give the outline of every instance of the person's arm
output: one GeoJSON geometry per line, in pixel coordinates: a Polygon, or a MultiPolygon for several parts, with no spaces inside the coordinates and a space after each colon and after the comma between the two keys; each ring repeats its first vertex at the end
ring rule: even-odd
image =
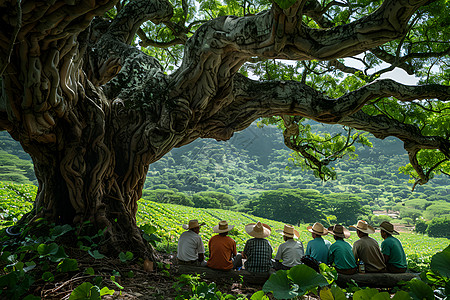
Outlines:
{"type": "Polygon", "coordinates": [[[388,263],[390,258],[389,255],[383,254],[385,264],[387,264],[388,263]]]}
{"type": "Polygon", "coordinates": [[[198,253],[198,260],[199,262],[203,262],[204,258],[204,253],[198,253]]]}

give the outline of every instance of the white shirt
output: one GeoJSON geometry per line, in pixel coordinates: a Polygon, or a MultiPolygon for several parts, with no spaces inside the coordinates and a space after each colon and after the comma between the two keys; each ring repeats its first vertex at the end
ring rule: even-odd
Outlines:
{"type": "Polygon", "coordinates": [[[303,244],[294,240],[295,239],[289,239],[278,247],[278,250],[276,255],[275,260],[283,260],[282,264],[287,267],[292,267],[301,264],[301,259],[304,255],[304,251],[303,244]]]}
{"type": "Polygon", "coordinates": [[[205,249],[202,241],[201,236],[191,230],[186,230],[188,231],[183,232],[180,237],[178,243],[177,258],[183,261],[194,261],[198,260],[198,253],[205,253],[205,249]]]}

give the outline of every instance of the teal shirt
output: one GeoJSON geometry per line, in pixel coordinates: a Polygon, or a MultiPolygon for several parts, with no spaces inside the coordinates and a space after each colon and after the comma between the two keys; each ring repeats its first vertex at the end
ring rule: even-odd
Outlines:
{"type": "Polygon", "coordinates": [[[336,268],[343,270],[356,268],[356,264],[351,245],[347,242],[343,240],[335,240],[337,241],[330,246],[329,264],[334,263],[336,268]]]}
{"type": "Polygon", "coordinates": [[[329,253],[329,249],[331,245],[331,243],[327,240],[325,240],[321,237],[316,237],[316,238],[308,242],[306,252],[305,256],[306,255],[307,255],[323,263],[328,264],[329,253]]]}
{"type": "Polygon", "coordinates": [[[396,238],[392,236],[388,236],[381,244],[381,252],[384,254],[389,256],[389,261],[386,263],[392,265],[398,268],[407,268],[406,256],[402,245],[400,241],[396,238]]]}

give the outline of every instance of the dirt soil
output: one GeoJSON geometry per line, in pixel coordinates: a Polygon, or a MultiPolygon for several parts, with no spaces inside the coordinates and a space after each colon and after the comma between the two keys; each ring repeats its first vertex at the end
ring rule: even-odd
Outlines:
{"type": "MultiPolygon", "coordinates": [[[[124,263],[117,259],[98,259],[96,260],[89,256],[85,256],[76,258],[78,262],[79,270],[86,270],[89,266],[95,270],[95,275],[87,275],[82,272],[75,272],[71,274],[65,273],[55,277],[55,281],[51,283],[46,283],[42,280],[38,280],[34,283],[32,288],[34,295],[39,296],[43,299],[68,299],[72,291],[83,282],[88,281],[92,283],[94,278],[99,275],[104,278],[101,286],[106,286],[110,289],[116,290],[113,295],[102,296],[102,299],[141,299],[145,300],[150,299],[155,300],[160,299],[169,300],[174,299],[178,294],[174,287],[174,283],[176,283],[179,276],[177,268],[173,256],[161,253],[162,265],[170,265],[169,269],[161,270],[145,271],[142,263],[130,264],[124,263]],[[124,289],[120,289],[111,279],[111,274],[116,271],[120,272],[121,277],[116,276],[114,280],[124,289]],[[125,275],[132,271],[134,275],[130,278],[125,275]]],[[[244,295],[249,298],[254,293],[262,289],[263,286],[247,285],[237,282],[233,282],[228,279],[224,279],[219,281],[215,281],[219,290],[225,293],[235,295],[244,295]]],[[[211,282],[203,278],[202,281],[211,282]]]]}

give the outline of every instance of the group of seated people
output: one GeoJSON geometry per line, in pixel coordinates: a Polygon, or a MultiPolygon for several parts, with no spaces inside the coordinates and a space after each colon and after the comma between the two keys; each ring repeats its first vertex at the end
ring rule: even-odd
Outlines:
{"type": "Polygon", "coordinates": [[[266,238],[270,236],[272,231],[269,225],[260,222],[247,224],[244,229],[252,238],[247,240],[243,252],[237,253],[236,242],[227,234],[235,227],[222,220],[212,230],[218,234],[210,238],[208,244],[210,257],[206,262],[204,255],[205,249],[199,232],[204,223],[200,223],[196,220],[192,220],[182,226],[186,231],[181,234],[178,244],[177,259],[179,264],[203,266],[219,270],[243,269],[255,273],[267,272],[271,269],[280,270],[287,270],[301,263],[305,255],[316,261],[335,267],[338,273],[351,275],[361,271],[363,265],[364,272],[371,273],[379,272],[404,273],[407,267],[406,256],[401,243],[394,235],[399,235],[390,222],[382,222],[379,227],[382,239],[381,250],[377,241],[368,235],[375,233],[375,229],[365,221],[359,220],[356,225],[350,227],[355,228],[359,239],[352,246],[344,240],[350,237],[350,231],[342,225],[337,224],[326,229],[320,222],[306,228],[312,235],[313,240],[309,241],[305,252],[302,242],[298,241],[299,233],[292,225],[286,224],[282,233],[284,241],[279,247],[274,259],[272,259],[273,248],[266,238]],[[333,244],[321,237],[332,234],[335,240],[333,244]]]}

